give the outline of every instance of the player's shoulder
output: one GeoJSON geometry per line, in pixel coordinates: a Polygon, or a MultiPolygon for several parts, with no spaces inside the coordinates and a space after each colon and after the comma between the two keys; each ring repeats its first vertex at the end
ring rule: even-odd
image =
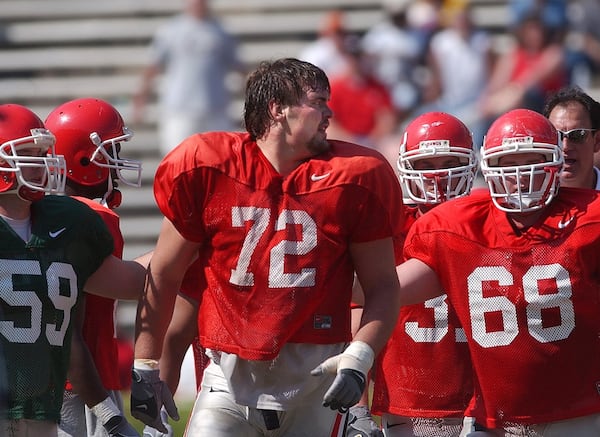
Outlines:
{"type": "Polygon", "coordinates": [[[250,140],[250,134],[242,132],[208,132],[194,134],[188,137],[164,157],[158,169],[168,167],[173,169],[177,172],[182,172],[200,169],[204,167],[217,167],[238,166],[244,159],[243,155],[247,148],[251,148],[254,142],[250,140]]]}
{"type": "Polygon", "coordinates": [[[32,225],[35,227],[47,227],[48,229],[77,228],[89,228],[96,227],[100,221],[98,214],[87,205],[69,196],[48,195],[38,201],[33,203],[31,208],[32,212],[32,225]]]}
{"type": "Polygon", "coordinates": [[[490,217],[490,211],[493,207],[489,192],[487,189],[476,189],[466,196],[450,200],[440,204],[416,220],[414,228],[418,228],[418,232],[424,232],[428,231],[459,234],[464,235],[470,235],[473,229],[483,229],[485,223],[490,217]]]}
{"type": "Polygon", "coordinates": [[[113,210],[95,200],[84,197],[77,196],[73,196],[73,200],[74,199],[84,204],[94,211],[99,214],[104,218],[111,219],[109,220],[119,219],[119,215],[113,210]]]}
{"type": "Polygon", "coordinates": [[[347,178],[362,180],[367,180],[371,178],[391,177],[397,179],[394,171],[389,163],[383,155],[376,150],[363,146],[352,143],[336,140],[329,140],[330,148],[328,153],[318,155],[311,160],[313,164],[322,163],[330,167],[332,171],[347,178]]]}

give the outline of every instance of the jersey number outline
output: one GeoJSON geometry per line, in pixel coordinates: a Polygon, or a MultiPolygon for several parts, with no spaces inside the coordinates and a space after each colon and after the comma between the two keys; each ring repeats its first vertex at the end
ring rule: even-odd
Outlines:
{"type": "MultiPolygon", "coordinates": [[[[284,264],[286,255],[297,256],[305,255],[317,246],[317,227],[315,222],[304,210],[291,210],[283,209],[275,222],[275,231],[284,231],[288,225],[298,225],[301,230],[301,238],[297,240],[283,240],[276,244],[270,251],[270,260],[268,276],[268,287],[275,288],[310,287],[316,285],[316,268],[303,268],[300,272],[290,273],[285,271],[284,264]]],[[[251,259],[257,248],[261,238],[268,230],[271,220],[271,211],[267,208],[233,206],[232,211],[232,227],[244,227],[246,222],[252,223],[244,239],[235,269],[231,270],[230,279],[231,283],[238,286],[254,286],[254,273],[249,270],[251,259]]]]}
{"type": "MultiPolygon", "coordinates": [[[[567,339],[575,327],[575,314],[572,298],[572,290],[570,276],[567,270],[559,264],[553,264],[532,266],[523,276],[522,280],[523,290],[523,296],[526,303],[526,316],[528,332],[535,339],[541,343],[547,343],[567,339]],[[560,312],[560,325],[543,327],[543,310],[553,308],[560,312]],[[556,293],[548,294],[540,294],[539,281],[553,280],[556,285],[556,293]]],[[[497,282],[500,287],[514,285],[514,277],[506,267],[501,266],[477,267],[467,278],[472,337],[480,346],[487,348],[510,345],[519,333],[519,328],[516,307],[506,296],[484,296],[483,289],[483,284],[487,282],[497,282]],[[485,312],[500,312],[502,317],[503,330],[487,332],[485,312]]]]}
{"type": "MultiPolygon", "coordinates": [[[[546,343],[567,339],[575,326],[575,314],[571,298],[572,292],[570,277],[568,271],[559,264],[532,266],[522,278],[524,298],[527,303],[526,316],[529,334],[541,343],[546,343]],[[543,309],[556,308],[560,311],[561,325],[543,327],[543,309]],[[538,285],[540,280],[555,280],[557,293],[551,294],[540,294],[538,285]]],[[[477,343],[485,348],[508,345],[517,337],[519,330],[515,305],[506,296],[483,296],[483,283],[495,281],[500,287],[514,285],[513,275],[505,267],[493,266],[490,267],[477,267],[468,278],[469,302],[472,336],[477,343]],[[487,332],[485,313],[501,312],[504,330],[487,332]]],[[[433,311],[435,327],[419,327],[418,322],[412,321],[405,322],[405,332],[417,343],[438,343],[448,334],[448,305],[446,301],[446,294],[426,301],[423,306],[433,311]]],[[[462,328],[456,328],[455,338],[457,342],[467,341],[462,328]]]]}
{"type": "MultiPolygon", "coordinates": [[[[10,343],[23,343],[30,344],[35,343],[42,334],[43,304],[34,290],[14,290],[13,275],[30,275],[41,276],[41,267],[39,261],[33,260],[20,260],[2,259],[0,263],[0,297],[8,306],[30,307],[31,321],[29,327],[17,327],[13,321],[5,320],[0,321],[0,332],[10,343]]],[[[57,323],[46,323],[44,334],[51,346],[62,346],[70,323],[71,310],[76,303],[78,294],[76,273],[70,264],[58,262],[53,262],[46,271],[46,276],[48,295],[53,304],[55,309],[63,313],[62,322],[58,327],[60,318],[56,317],[57,323]],[[66,279],[69,285],[69,296],[60,294],[60,278],[66,279]]]]}

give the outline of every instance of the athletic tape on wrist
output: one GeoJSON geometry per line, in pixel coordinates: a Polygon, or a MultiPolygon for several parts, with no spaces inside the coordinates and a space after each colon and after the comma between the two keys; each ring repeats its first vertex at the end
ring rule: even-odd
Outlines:
{"type": "Polygon", "coordinates": [[[373,365],[375,355],[373,350],[367,343],[360,341],[354,341],[346,348],[340,358],[340,362],[337,369],[344,368],[350,368],[358,371],[362,373],[366,376],[373,365]]]}
{"type": "Polygon", "coordinates": [[[143,370],[154,370],[159,368],[159,361],[154,359],[136,359],[135,358],[133,367],[136,369],[143,370]]]}

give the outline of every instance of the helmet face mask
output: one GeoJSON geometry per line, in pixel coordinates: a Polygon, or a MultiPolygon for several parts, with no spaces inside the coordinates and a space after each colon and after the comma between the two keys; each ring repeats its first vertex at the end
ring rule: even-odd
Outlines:
{"type": "Polygon", "coordinates": [[[119,157],[121,145],[132,138],[133,132],[125,126],[122,118],[118,111],[108,102],[93,98],[83,98],[66,102],[52,111],[46,120],[46,125],[56,137],[56,147],[58,152],[65,155],[68,165],[68,179],[70,184],[80,187],[92,188],[94,193],[98,187],[105,187],[101,197],[104,204],[110,203],[109,207],[116,207],[115,202],[109,202],[108,199],[120,199],[120,196],[112,195],[119,183],[135,187],[141,186],[141,161],[119,157]]]}
{"type": "Polygon", "coordinates": [[[54,146],[55,138],[44,126],[40,118],[27,108],[19,105],[11,104],[0,105],[0,194],[16,193],[23,199],[29,201],[39,200],[46,194],[63,194],[65,186],[66,166],[64,157],[56,155],[54,146]]]}
{"type": "Polygon", "coordinates": [[[443,202],[450,199],[464,196],[470,193],[476,175],[477,165],[476,155],[473,149],[472,136],[468,129],[462,122],[452,115],[440,112],[430,112],[416,118],[407,126],[400,149],[398,164],[398,172],[406,195],[415,203],[433,205],[443,202]]]}
{"type": "Polygon", "coordinates": [[[548,119],[533,111],[519,109],[510,111],[497,119],[490,128],[484,140],[481,162],[482,173],[488,185],[495,206],[504,212],[530,212],[538,210],[549,204],[558,192],[560,172],[564,163],[557,132],[548,119]]]}
{"type": "Polygon", "coordinates": [[[125,126],[123,126],[123,134],[112,138],[104,139],[96,132],[90,133],[90,140],[96,147],[90,158],[90,162],[99,167],[109,169],[110,177],[115,181],[121,182],[128,186],[141,187],[141,165],[140,161],[120,157],[119,155],[121,148],[121,142],[129,141],[133,136],[133,132],[125,126]]]}

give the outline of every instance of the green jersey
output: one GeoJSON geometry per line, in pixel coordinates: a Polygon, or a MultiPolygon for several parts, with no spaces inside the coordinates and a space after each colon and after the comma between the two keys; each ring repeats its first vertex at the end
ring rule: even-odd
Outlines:
{"type": "Polygon", "coordinates": [[[59,421],[66,375],[69,365],[71,338],[71,320],[81,300],[84,285],[89,277],[113,251],[112,238],[100,216],[84,204],[65,196],[47,196],[31,206],[31,239],[25,243],[5,221],[0,219],[0,339],[5,360],[8,390],[7,409],[7,419],[26,419],[59,421]]]}

